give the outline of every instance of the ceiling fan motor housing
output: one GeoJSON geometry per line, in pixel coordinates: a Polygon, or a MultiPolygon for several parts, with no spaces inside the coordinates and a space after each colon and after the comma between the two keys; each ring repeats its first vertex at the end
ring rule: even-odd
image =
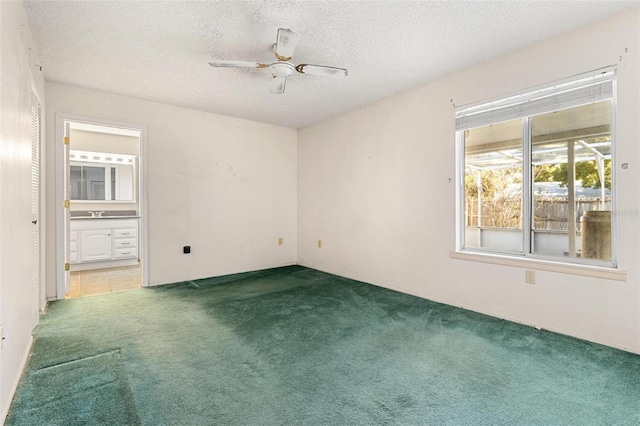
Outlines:
{"type": "Polygon", "coordinates": [[[281,62],[276,62],[269,65],[269,69],[270,69],[274,77],[287,77],[291,75],[295,69],[294,65],[288,62],[284,62],[280,61],[281,62]]]}

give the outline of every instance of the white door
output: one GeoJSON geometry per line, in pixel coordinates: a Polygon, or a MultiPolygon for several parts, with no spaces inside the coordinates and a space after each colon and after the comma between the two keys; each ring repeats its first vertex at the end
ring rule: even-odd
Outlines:
{"type": "Polygon", "coordinates": [[[81,248],[80,252],[81,262],[88,262],[106,260],[110,260],[112,256],[111,245],[111,241],[112,239],[110,230],[88,230],[84,231],[80,231],[80,246],[81,248]]]}
{"type": "Polygon", "coordinates": [[[31,123],[31,146],[32,150],[31,157],[31,221],[32,225],[31,242],[31,292],[32,320],[32,328],[38,324],[40,307],[40,291],[41,287],[40,270],[40,228],[41,224],[40,217],[39,199],[40,195],[40,167],[39,159],[40,145],[39,141],[40,137],[40,110],[37,99],[33,93],[31,93],[30,117],[31,123]]]}

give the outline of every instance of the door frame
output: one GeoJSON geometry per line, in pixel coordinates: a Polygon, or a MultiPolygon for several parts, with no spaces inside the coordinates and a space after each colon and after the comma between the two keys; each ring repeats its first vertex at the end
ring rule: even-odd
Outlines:
{"type": "Polygon", "coordinates": [[[70,224],[66,223],[64,202],[65,198],[65,189],[64,176],[66,165],[64,154],[64,144],[65,122],[82,123],[140,131],[140,152],[138,168],[139,180],[138,194],[139,198],[140,234],[140,259],[142,263],[142,287],[148,287],[148,246],[147,181],[147,169],[146,165],[147,153],[147,126],[143,124],[124,122],[64,113],[55,112],[55,151],[56,157],[55,206],[56,240],[56,299],[65,299],[65,252],[66,248],[65,239],[65,232],[70,224]]]}

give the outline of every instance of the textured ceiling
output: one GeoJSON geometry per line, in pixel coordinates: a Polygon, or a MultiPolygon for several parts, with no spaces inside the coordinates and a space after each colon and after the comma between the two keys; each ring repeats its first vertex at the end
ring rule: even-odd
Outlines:
{"type": "Polygon", "coordinates": [[[373,1],[296,1],[290,0],[232,1],[24,1],[25,7],[44,71],[46,80],[195,109],[296,128],[305,127],[471,65],[638,6],[639,1],[373,1]],[[271,50],[279,27],[292,28],[302,36],[291,62],[326,65],[347,68],[350,75],[343,79],[295,74],[288,81],[285,95],[269,95],[270,73],[263,69],[212,68],[207,63],[213,59],[270,62],[276,60],[271,50]]]}

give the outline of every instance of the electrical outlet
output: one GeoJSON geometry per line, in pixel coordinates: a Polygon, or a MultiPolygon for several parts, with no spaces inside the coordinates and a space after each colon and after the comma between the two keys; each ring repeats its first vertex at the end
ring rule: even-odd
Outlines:
{"type": "Polygon", "coordinates": [[[322,241],[320,240],[319,239],[317,244],[318,248],[321,248],[322,246],[322,241]]]}
{"type": "Polygon", "coordinates": [[[278,245],[283,245],[283,238],[281,237],[279,238],[278,239],[278,245]]]}
{"type": "Polygon", "coordinates": [[[535,284],[535,271],[533,270],[526,270],[525,273],[525,282],[529,284],[535,284]]]}

